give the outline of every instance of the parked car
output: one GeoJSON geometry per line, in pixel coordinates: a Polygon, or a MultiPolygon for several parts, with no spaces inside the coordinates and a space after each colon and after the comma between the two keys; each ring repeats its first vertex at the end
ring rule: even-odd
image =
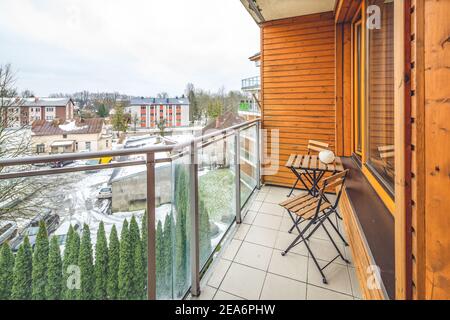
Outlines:
{"type": "Polygon", "coordinates": [[[40,221],[44,221],[46,225],[47,230],[49,234],[53,233],[57,228],[59,225],[60,221],[60,217],[56,214],[52,214],[52,210],[50,209],[44,209],[43,211],[36,216],[31,220],[29,226],[32,227],[39,227],[39,225],[40,221]]]}
{"type": "Polygon", "coordinates": [[[56,236],[61,249],[64,249],[66,243],[67,237],[67,235],[69,231],[70,226],[72,226],[75,232],[81,235],[81,223],[76,220],[66,220],[60,225],[56,231],[55,230],[54,236],[56,236]]]}
{"type": "Polygon", "coordinates": [[[30,245],[34,248],[39,227],[40,221],[44,221],[46,225],[48,235],[53,234],[58,227],[60,220],[59,215],[51,213],[53,212],[49,209],[46,209],[32,219],[30,222],[19,235],[12,239],[10,242],[11,249],[15,252],[18,250],[23,241],[26,235],[29,237],[30,245]]]}
{"type": "Polygon", "coordinates": [[[16,222],[12,221],[0,221],[0,245],[1,245],[11,239],[17,235],[17,226],[16,222]]]}
{"type": "Polygon", "coordinates": [[[72,160],[64,160],[62,161],[58,161],[51,163],[50,167],[53,168],[61,168],[73,163],[75,162],[72,160]]]}
{"type": "Polygon", "coordinates": [[[108,199],[112,198],[112,188],[110,187],[102,187],[99,192],[97,196],[98,199],[108,199]]]}

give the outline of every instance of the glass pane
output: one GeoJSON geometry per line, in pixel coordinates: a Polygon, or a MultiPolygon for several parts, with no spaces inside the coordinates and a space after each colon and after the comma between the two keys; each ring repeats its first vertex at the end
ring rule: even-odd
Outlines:
{"type": "Polygon", "coordinates": [[[157,262],[157,278],[161,277],[165,279],[162,286],[157,291],[158,298],[171,299],[181,299],[188,290],[191,284],[190,259],[190,212],[189,189],[190,185],[189,168],[190,156],[188,155],[172,161],[171,170],[171,178],[172,182],[171,189],[171,196],[170,216],[166,216],[164,223],[160,222],[164,232],[161,240],[161,232],[157,232],[157,251],[161,257],[165,257],[163,261],[157,262]]]}
{"type": "MultiPolygon", "coordinates": [[[[11,271],[14,279],[7,299],[44,299],[89,300],[146,299],[147,273],[147,257],[145,224],[146,200],[146,166],[134,166],[124,168],[97,170],[5,180],[0,180],[0,190],[16,190],[15,194],[0,205],[2,218],[7,216],[16,229],[6,240],[15,257],[11,271]]],[[[86,161],[77,161],[65,167],[75,167],[86,163],[86,161]]],[[[51,165],[40,165],[40,169],[51,169],[51,165]]]]}
{"type": "Polygon", "coordinates": [[[368,29],[368,108],[367,106],[368,133],[367,162],[376,172],[392,191],[394,188],[394,41],[394,1],[388,2],[382,0],[371,0],[368,5],[376,5],[380,7],[381,11],[381,29],[368,29]]]}
{"type": "Polygon", "coordinates": [[[222,239],[224,234],[233,222],[236,216],[235,207],[236,200],[235,189],[235,173],[236,167],[234,163],[234,135],[222,140],[211,144],[199,150],[199,189],[200,211],[200,264],[202,268],[209,257],[215,249],[222,239]]]}
{"type": "Polygon", "coordinates": [[[241,206],[243,206],[247,201],[256,187],[257,186],[256,169],[257,159],[256,136],[256,125],[255,125],[241,131],[240,138],[241,138],[240,145],[240,163],[241,173],[240,171],[241,179],[241,206]]]}

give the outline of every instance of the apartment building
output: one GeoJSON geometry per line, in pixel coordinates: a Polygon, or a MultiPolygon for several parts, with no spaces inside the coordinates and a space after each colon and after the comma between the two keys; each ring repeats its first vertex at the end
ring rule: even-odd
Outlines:
{"type": "Polygon", "coordinates": [[[165,127],[180,127],[189,125],[189,101],[186,97],[178,98],[179,97],[171,98],[142,98],[132,99],[129,106],[126,111],[132,115],[132,119],[138,117],[139,121],[138,125],[142,128],[155,128],[160,121],[165,121],[165,127]]]}
{"type": "Polygon", "coordinates": [[[69,98],[41,98],[37,97],[27,98],[20,98],[2,98],[1,106],[8,126],[13,127],[31,125],[33,121],[39,120],[50,121],[56,120],[56,119],[64,121],[73,119],[74,115],[74,102],[69,98]]]}

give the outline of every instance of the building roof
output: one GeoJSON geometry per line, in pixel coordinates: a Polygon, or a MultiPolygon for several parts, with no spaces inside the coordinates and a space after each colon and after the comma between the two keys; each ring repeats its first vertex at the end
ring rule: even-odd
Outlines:
{"type": "Polygon", "coordinates": [[[104,121],[102,118],[93,118],[91,119],[79,119],[71,121],[62,122],[58,121],[49,122],[44,120],[37,120],[32,123],[32,135],[39,136],[52,135],[75,134],[97,134],[102,132],[104,121]]]}
{"type": "Polygon", "coordinates": [[[203,134],[216,130],[220,130],[225,129],[238,124],[243,123],[247,120],[237,114],[230,111],[228,111],[214,120],[211,120],[202,130],[203,134]]]}
{"type": "Polygon", "coordinates": [[[51,107],[66,106],[71,100],[71,98],[48,98],[44,97],[42,98],[38,97],[28,98],[22,98],[16,97],[18,98],[2,98],[9,102],[4,105],[16,106],[16,105],[20,106],[29,107],[51,107]]]}
{"type": "Polygon", "coordinates": [[[249,58],[250,61],[259,61],[261,58],[261,52],[259,52],[255,54],[250,57],[249,58]]]}
{"type": "Polygon", "coordinates": [[[130,104],[131,105],[168,105],[166,104],[173,105],[189,105],[189,99],[187,98],[145,98],[141,97],[143,98],[137,98],[131,99],[130,104]]]}
{"type": "Polygon", "coordinates": [[[331,11],[333,11],[336,4],[336,0],[259,0],[240,0],[246,9],[258,24],[265,22],[281,19],[306,15],[331,11]]]}

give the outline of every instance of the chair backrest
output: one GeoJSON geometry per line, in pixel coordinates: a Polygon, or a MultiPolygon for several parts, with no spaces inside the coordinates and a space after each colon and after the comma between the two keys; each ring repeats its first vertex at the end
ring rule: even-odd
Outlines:
{"type": "Polygon", "coordinates": [[[343,171],[335,174],[323,180],[323,184],[320,190],[320,196],[323,198],[327,188],[336,189],[337,189],[337,195],[335,203],[332,208],[336,208],[339,202],[343,188],[349,169],[347,169],[343,171]]]}
{"type": "Polygon", "coordinates": [[[309,139],[307,148],[308,150],[308,154],[310,154],[313,152],[318,153],[325,150],[329,147],[329,144],[327,143],[322,142],[314,140],[310,140],[309,139]]]}
{"type": "Polygon", "coordinates": [[[379,155],[381,159],[386,159],[394,157],[395,153],[394,152],[394,145],[388,145],[384,146],[379,146],[378,149],[379,155]]]}

